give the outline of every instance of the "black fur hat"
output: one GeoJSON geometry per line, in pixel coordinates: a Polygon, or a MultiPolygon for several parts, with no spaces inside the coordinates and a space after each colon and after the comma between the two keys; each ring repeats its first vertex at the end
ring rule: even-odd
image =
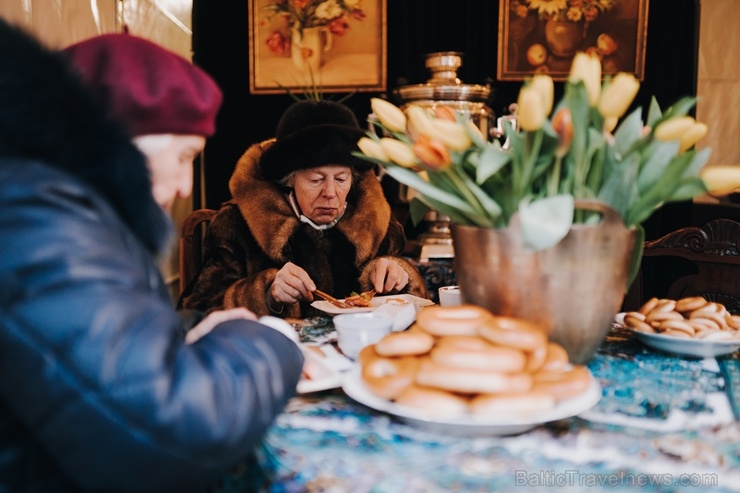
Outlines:
{"type": "Polygon", "coordinates": [[[360,127],[354,113],[342,104],[328,100],[302,100],[291,105],[280,118],[276,132],[276,142],[264,152],[260,160],[260,170],[265,179],[277,181],[294,171],[328,165],[347,165],[361,171],[367,171],[373,164],[350,154],[354,151],[358,151],[357,142],[365,133],[360,127]]]}

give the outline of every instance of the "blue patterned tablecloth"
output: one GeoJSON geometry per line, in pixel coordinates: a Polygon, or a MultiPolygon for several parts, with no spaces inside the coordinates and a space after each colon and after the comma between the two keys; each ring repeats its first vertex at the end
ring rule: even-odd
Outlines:
{"type": "MultiPolygon", "coordinates": [[[[602,385],[602,398],[594,408],[576,417],[545,424],[516,436],[454,436],[422,430],[352,401],[338,389],[295,398],[269,431],[259,456],[264,480],[259,492],[328,492],[377,493],[531,491],[676,491],[709,492],[740,491],[740,367],[737,354],[719,359],[688,359],[661,353],[645,347],[626,332],[615,327],[588,367],[602,385]]],[[[219,491],[245,491],[247,482],[255,480],[254,468],[241,468],[225,479],[219,491]]]]}

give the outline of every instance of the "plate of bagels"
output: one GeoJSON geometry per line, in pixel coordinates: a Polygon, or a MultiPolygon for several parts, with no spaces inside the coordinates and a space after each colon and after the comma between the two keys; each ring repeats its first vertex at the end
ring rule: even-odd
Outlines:
{"type": "Polygon", "coordinates": [[[548,340],[544,330],[533,323],[511,317],[497,316],[478,306],[467,304],[453,307],[430,307],[420,311],[414,324],[407,330],[388,334],[376,343],[365,347],[358,356],[355,366],[343,376],[342,388],[350,398],[373,409],[393,415],[403,421],[432,431],[450,434],[512,435],[524,432],[544,423],[572,417],[593,407],[602,398],[600,385],[585,366],[570,364],[565,348],[548,340]]]}
{"type": "Polygon", "coordinates": [[[720,356],[733,353],[740,348],[740,315],[731,315],[723,304],[707,300],[699,296],[681,298],[677,300],[653,297],[641,306],[639,310],[618,314],[615,321],[620,325],[632,331],[642,343],[652,348],[666,352],[699,358],[720,356]]]}

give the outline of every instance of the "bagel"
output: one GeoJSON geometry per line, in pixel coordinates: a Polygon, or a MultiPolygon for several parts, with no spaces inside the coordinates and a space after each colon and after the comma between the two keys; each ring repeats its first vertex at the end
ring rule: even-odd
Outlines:
{"type": "Polygon", "coordinates": [[[645,315],[646,315],[652,311],[657,307],[660,302],[660,298],[654,297],[650,299],[644,304],[642,306],[639,310],[639,312],[645,315]]]}
{"type": "Polygon", "coordinates": [[[704,340],[710,340],[719,341],[730,340],[734,338],[732,332],[728,331],[703,331],[696,337],[704,340]]]}
{"type": "Polygon", "coordinates": [[[560,344],[553,342],[549,342],[547,346],[547,353],[545,361],[539,371],[564,371],[569,362],[569,357],[567,352],[560,344]]]}
{"type": "Polygon", "coordinates": [[[386,335],[375,344],[375,350],[378,355],[386,357],[397,356],[401,356],[422,355],[428,353],[434,345],[435,341],[431,335],[425,332],[414,330],[416,331],[394,332],[386,335]]]}
{"type": "Polygon", "coordinates": [[[656,327],[661,323],[668,320],[672,320],[679,321],[684,320],[684,316],[675,311],[661,311],[656,309],[652,312],[646,315],[645,322],[656,327]]]}
{"type": "Polygon", "coordinates": [[[654,333],[655,329],[648,323],[643,320],[641,320],[637,317],[627,314],[624,319],[625,326],[634,330],[647,333],[654,333]]]}
{"type": "Polygon", "coordinates": [[[553,408],[557,402],[552,394],[544,392],[529,392],[522,394],[481,394],[477,395],[470,400],[469,407],[471,413],[482,415],[517,415],[521,413],[536,413],[553,408]]]}
{"type": "Polygon", "coordinates": [[[417,316],[417,325],[422,329],[432,335],[437,336],[464,335],[477,335],[479,327],[494,317],[489,312],[482,308],[475,305],[467,304],[451,307],[433,307],[427,308],[419,312],[417,316]]]}
{"type": "Polygon", "coordinates": [[[395,400],[397,404],[423,410],[425,414],[436,417],[452,417],[461,415],[468,412],[468,403],[465,398],[443,390],[411,384],[402,390],[395,400]]]}
{"type": "Polygon", "coordinates": [[[394,358],[372,357],[362,365],[361,377],[370,392],[379,397],[386,399],[391,400],[398,396],[404,388],[413,383],[419,363],[417,358],[410,356],[394,358]]]}
{"type": "Polygon", "coordinates": [[[445,345],[435,347],[431,352],[430,359],[436,363],[454,368],[509,373],[517,373],[523,371],[527,362],[525,354],[518,349],[488,344],[488,347],[477,349],[466,349],[445,345]]]}
{"type": "Polygon", "coordinates": [[[496,316],[480,327],[479,332],[482,337],[492,343],[516,348],[531,352],[547,345],[547,337],[543,329],[539,326],[531,322],[516,318],[503,316],[496,316]]]}
{"type": "Polygon", "coordinates": [[[697,318],[688,319],[687,322],[690,325],[695,329],[695,332],[703,331],[707,330],[712,331],[716,331],[721,330],[721,326],[714,320],[709,319],[700,317],[695,317],[697,318]]]}
{"type": "Polygon", "coordinates": [[[580,395],[588,389],[591,383],[591,376],[585,366],[579,365],[570,368],[564,371],[556,372],[544,371],[536,373],[532,376],[533,380],[532,392],[542,392],[550,394],[558,401],[580,395]]]}
{"type": "Polygon", "coordinates": [[[676,302],[675,300],[667,299],[660,299],[657,305],[650,313],[661,312],[672,312],[675,310],[676,302]]]}
{"type": "Polygon", "coordinates": [[[526,393],[532,388],[532,376],[527,373],[519,373],[509,374],[501,372],[474,370],[450,367],[441,365],[432,361],[428,361],[421,364],[416,374],[415,382],[420,385],[466,394],[481,393],[526,393]]]}
{"type": "Polygon", "coordinates": [[[735,330],[740,330],[740,315],[728,315],[725,317],[725,321],[728,326],[729,327],[735,330]]]}
{"type": "Polygon", "coordinates": [[[547,358],[548,350],[548,346],[549,345],[545,344],[538,347],[531,351],[527,352],[527,362],[526,366],[524,370],[529,373],[532,373],[540,370],[543,366],[547,358]]]}
{"type": "Polygon", "coordinates": [[[687,322],[683,320],[666,320],[661,322],[658,328],[660,332],[661,331],[666,331],[671,330],[682,331],[691,336],[693,336],[696,332],[693,326],[687,322]]]}
{"type": "Polygon", "coordinates": [[[679,299],[676,303],[675,310],[682,313],[694,311],[707,305],[707,300],[700,296],[696,296],[679,299]]]}
{"type": "Polygon", "coordinates": [[[692,312],[689,315],[689,320],[699,318],[712,320],[718,324],[720,330],[727,330],[727,324],[725,319],[722,315],[715,311],[711,310],[700,309],[692,312]]]}

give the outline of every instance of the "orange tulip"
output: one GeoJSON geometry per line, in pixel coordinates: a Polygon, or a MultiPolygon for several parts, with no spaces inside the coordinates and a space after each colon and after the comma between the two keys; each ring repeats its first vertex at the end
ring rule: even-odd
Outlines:
{"type": "Polygon", "coordinates": [[[437,140],[431,138],[426,135],[421,135],[413,145],[413,151],[420,160],[427,168],[437,171],[448,168],[451,164],[451,158],[449,150],[446,146],[437,140]]]}

